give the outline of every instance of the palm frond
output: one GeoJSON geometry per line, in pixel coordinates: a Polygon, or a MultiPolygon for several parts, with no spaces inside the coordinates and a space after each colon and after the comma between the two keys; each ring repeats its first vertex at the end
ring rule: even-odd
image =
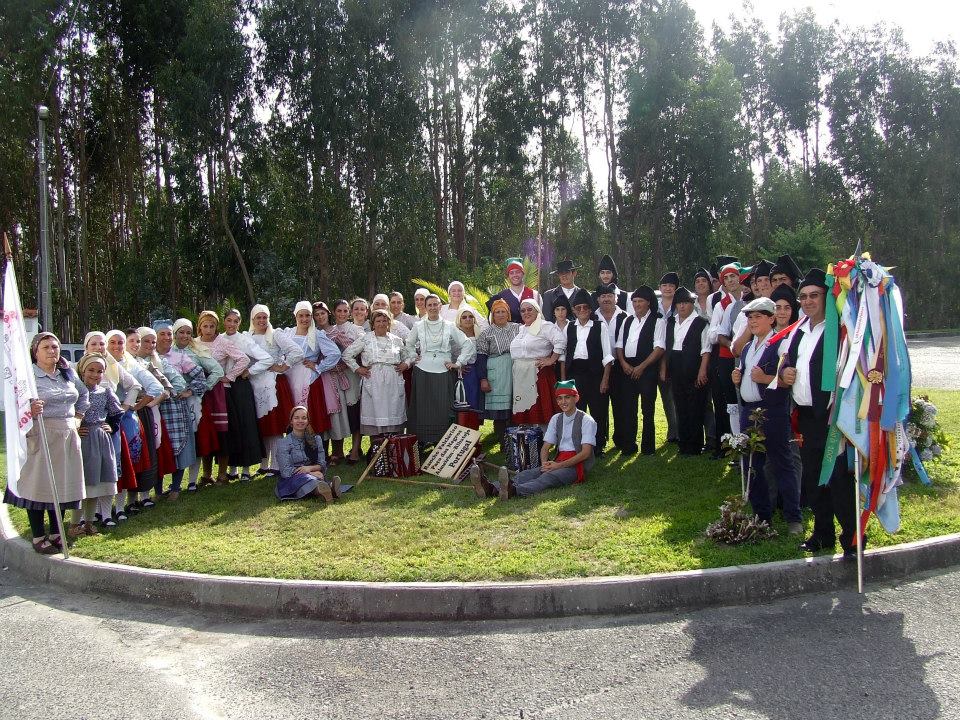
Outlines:
{"type": "Polygon", "coordinates": [[[420,286],[437,295],[443,303],[447,303],[449,298],[446,289],[430,281],[420,278],[411,278],[411,282],[420,286]]]}

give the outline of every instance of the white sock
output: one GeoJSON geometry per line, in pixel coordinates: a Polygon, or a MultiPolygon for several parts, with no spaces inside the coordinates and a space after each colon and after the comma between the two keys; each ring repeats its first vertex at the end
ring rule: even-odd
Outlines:
{"type": "Polygon", "coordinates": [[[105,521],[112,516],[112,508],[113,496],[102,496],[97,499],[97,511],[105,521]]]}

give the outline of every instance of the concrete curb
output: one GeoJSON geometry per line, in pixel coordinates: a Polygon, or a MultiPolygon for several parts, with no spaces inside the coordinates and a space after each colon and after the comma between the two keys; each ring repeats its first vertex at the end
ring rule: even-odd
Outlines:
{"type": "Polygon", "coordinates": [[[938,339],[937,338],[955,337],[960,335],[960,331],[933,331],[929,332],[921,331],[908,332],[905,333],[905,337],[909,340],[938,339]]]}
{"type": "MultiPolygon", "coordinates": [[[[723,568],[647,575],[521,582],[374,583],[268,579],[208,575],[132,567],[82,559],[65,560],[60,556],[40,556],[13,528],[4,507],[0,511],[0,566],[13,568],[37,580],[81,592],[103,594],[167,605],[259,617],[297,617],[354,622],[385,621],[472,620],[639,613],[696,609],[708,606],[759,602],[802,593],[826,590],[855,583],[855,565],[838,557],[820,557],[723,568]]],[[[866,581],[895,579],[960,563],[960,533],[865,552],[864,564],[866,581]]]]}

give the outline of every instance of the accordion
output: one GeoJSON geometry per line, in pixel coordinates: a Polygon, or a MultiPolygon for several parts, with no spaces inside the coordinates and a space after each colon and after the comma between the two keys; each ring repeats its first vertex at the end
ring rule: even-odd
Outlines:
{"type": "Polygon", "coordinates": [[[543,444],[544,432],[539,426],[522,425],[514,427],[507,428],[504,435],[502,444],[506,467],[512,471],[520,471],[540,466],[540,454],[543,444]]]}
{"type": "Polygon", "coordinates": [[[371,475],[375,477],[388,477],[401,478],[419,475],[421,466],[417,436],[412,434],[405,434],[401,435],[390,435],[373,441],[370,448],[371,456],[376,453],[382,443],[387,442],[387,449],[380,455],[371,471],[371,475]]]}

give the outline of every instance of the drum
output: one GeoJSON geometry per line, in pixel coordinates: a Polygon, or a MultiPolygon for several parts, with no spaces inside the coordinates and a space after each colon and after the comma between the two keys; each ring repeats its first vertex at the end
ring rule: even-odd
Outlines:
{"type": "Polygon", "coordinates": [[[539,427],[534,425],[523,425],[507,428],[504,434],[502,446],[505,458],[506,467],[512,471],[520,471],[540,466],[540,454],[543,444],[544,431],[539,427]]]}
{"type": "Polygon", "coordinates": [[[419,475],[421,466],[417,436],[413,434],[403,434],[389,437],[388,441],[389,445],[385,455],[389,456],[389,461],[391,477],[401,478],[419,475]]]}

